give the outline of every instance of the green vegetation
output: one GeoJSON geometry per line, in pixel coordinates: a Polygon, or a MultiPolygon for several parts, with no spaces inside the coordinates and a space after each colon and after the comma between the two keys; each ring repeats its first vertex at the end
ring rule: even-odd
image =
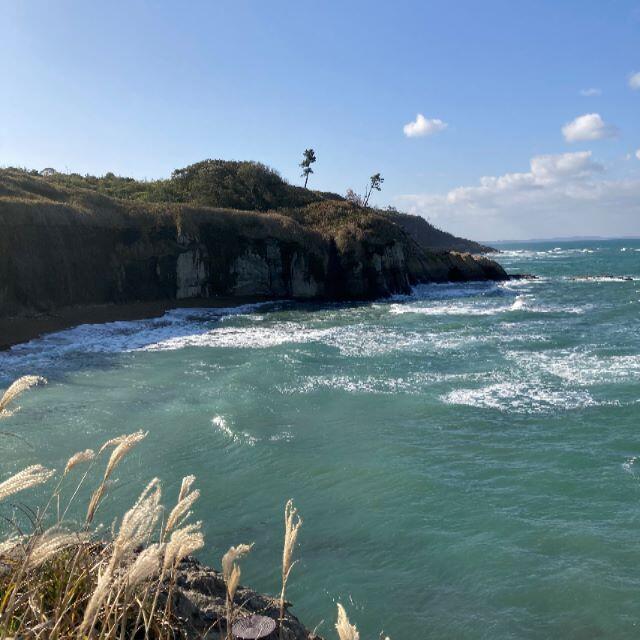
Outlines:
{"type": "Polygon", "coordinates": [[[322,198],[299,187],[290,185],[274,170],[259,162],[206,160],[172,172],[170,183],[180,202],[191,202],[202,205],[238,209],[263,211],[291,206],[303,206],[322,198]]]}
{"type": "Polygon", "coordinates": [[[300,164],[300,166],[303,170],[301,176],[305,178],[304,187],[306,190],[309,177],[309,175],[313,173],[313,169],[311,168],[311,164],[315,163],[317,159],[315,153],[313,149],[305,149],[303,160],[300,164]]]}
{"type": "Polygon", "coordinates": [[[384,179],[379,172],[370,177],[370,182],[368,190],[364,198],[363,206],[366,207],[368,206],[369,200],[373,190],[381,191],[382,185],[384,179]]]}
{"type": "MultiPolygon", "coordinates": [[[[161,504],[161,481],[154,477],[118,523],[113,523],[109,540],[99,537],[93,526],[94,518],[107,495],[115,473],[128,453],[147,437],[147,432],[140,431],[110,439],[96,452],[90,449],[71,455],[44,508],[36,510],[24,508],[31,516],[32,531],[27,532],[10,517],[5,521],[16,530],[5,531],[0,541],[0,640],[17,638],[122,640],[126,638],[165,639],[187,636],[175,609],[178,572],[184,559],[205,546],[201,522],[190,522],[192,505],[200,498],[200,491],[192,488],[195,476],[187,476],[183,480],[175,506],[166,514],[161,504]],[[82,486],[91,481],[91,472],[102,455],[108,456],[104,471],[91,495],[83,525],[72,525],[67,516],[82,486]],[[61,489],[70,482],[75,488],[66,502],[61,489]]],[[[226,615],[211,632],[230,640],[232,622],[248,614],[236,597],[241,574],[238,560],[254,546],[243,544],[230,547],[221,560],[226,594],[226,615]]],[[[285,626],[285,589],[294,562],[292,558],[302,520],[290,500],[285,507],[285,532],[282,561],[282,590],[278,600],[280,639],[291,637],[285,626]]],[[[6,499],[34,487],[46,485],[56,473],[35,463],[0,483],[0,505],[6,504],[6,499]]],[[[47,381],[37,376],[25,376],[11,385],[0,398],[0,419],[11,417],[16,398],[28,389],[47,381]]],[[[343,608],[338,604],[337,634],[340,640],[359,640],[358,630],[349,621],[343,608]]]]}
{"type": "MultiPolygon", "coordinates": [[[[357,193],[351,188],[347,189],[345,199],[349,202],[358,207],[367,208],[369,203],[370,197],[374,190],[381,191],[383,181],[384,179],[379,172],[370,177],[370,181],[365,190],[364,196],[357,193]]],[[[394,214],[399,213],[394,207],[390,206],[384,211],[394,214]]]]}
{"type": "MultiPolygon", "coordinates": [[[[384,230],[385,237],[396,237],[400,230],[410,234],[425,250],[485,252],[492,249],[441,231],[421,217],[401,213],[391,207],[384,210],[369,205],[373,190],[380,191],[384,180],[379,173],[373,175],[363,197],[349,189],[345,198],[335,193],[314,191],[287,183],[276,171],[259,162],[242,161],[205,160],[174,171],[168,180],[142,181],[116,175],[110,172],[101,177],[47,171],[45,176],[41,172],[12,168],[0,169],[0,201],[4,205],[0,215],[0,223],[18,215],[35,219],[46,211],[52,219],[68,219],[69,207],[78,213],[97,213],[104,222],[122,223],[123,216],[134,215],[141,218],[175,217],[180,220],[190,218],[198,209],[203,215],[216,208],[218,220],[233,221],[233,234],[245,232],[263,223],[273,214],[292,219],[307,229],[329,235],[350,228],[375,225],[384,230]],[[37,200],[37,208],[25,206],[37,200]]],[[[297,236],[304,230],[287,225],[290,231],[297,236]]]]}
{"type": "MultiPolygon", "coordinates": [[[[259,162],[209,159],[173,171],[169,179],[144,181],[118,176],[111,172],[99,177],[88,175],[57,173],[49,169],[41,174],[34,171],[24,173],[34,177],[39,175],[49,184],[70,189],[88,189],[113,198],[154,203],[189,203],[219,208],[265,211],[286,207],[301,207],[310,203],[330,199],[342,199],[339,195],[312,191],[288,183],[273,169],[259,162]]],[[[309,165],[316,160],[314,155],[308,159],[309,165]]],[[[307,166],[308,171],[312,173],[311,167],[307,166]]]]}

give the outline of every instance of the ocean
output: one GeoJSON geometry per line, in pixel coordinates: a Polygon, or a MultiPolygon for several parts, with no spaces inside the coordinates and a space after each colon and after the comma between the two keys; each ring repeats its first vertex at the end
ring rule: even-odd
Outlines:
{"type": "MultiPolygon", "coordinates": [[[[242,562],[242,582],[260,591],[278,594],[284,505],[292,497],[304,519],[288,591],[294,613],[323,636],[334,638],[335,602],[342,602],[364,638],[387,634],[393,639],[637,638],[640,630],[640,240],[504,244],[498,259],[508,271],[534,274],[533,280],[417,286],[412,295],[362,304],[308,304],[276,302],[233,309],[175,310],[158,319],[76,327],[0,353],[0,388],[25,373],[45,376],[50,383],[21,397],[22,410],[1,424],[21,438],[3,437],[0,479],[36,461],[61,470],[72,453],[141,427],[150,433],[122,464],[98,519],[108,528],[154,475],[162,479],[166,505],[174,504],[182,476],[193,473],[202,494],[194,516],[204,521],[207,545],[200,559],[217,567],[229,545],[255,541],[253,552],[242,562]]],[[[80,520],[94,479],[69,514],[80,520]]],[[[3,504],[0,514],[11,515],[11,507],[3,504]]]]}

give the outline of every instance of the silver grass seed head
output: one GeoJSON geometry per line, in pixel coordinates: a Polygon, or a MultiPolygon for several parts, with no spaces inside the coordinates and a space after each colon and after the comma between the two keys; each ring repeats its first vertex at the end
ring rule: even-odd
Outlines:
{"type": "Polygon", "coordinates": [[[121,559],[129,554],[138,546],[147,543],[159,519],[161,511],[160,499],[161,495],[160,482],[158,478],[154,478],[146,487],[134,505],[123,517],[118,534],[114,543],[113,562],[117,563],[121,559]]]}
{"type": "Polygon", "coordinates": [[[287,577],[293,565],[292,558],[300,527],[302,526],[303,520],[298,514],[297,510],[294,506],[292,500],[289,500],[285,507],[285,533],[283,551],[283,574],[287,577]]]}
{"type": "Polygon", "coordinates": [[[89,534],[85,533],[69,532],[53,528],[46,531],[35,539],[33,546],[27,560],[27,568],[32,569],[37,568],[56,555],[67,548],[89,541],[89,534]]]}
{"type": "Polygon", "coordinates": [[[359,633],[356,627],[350,623],[344,608],[340,603],[337,604],[338,612],[337,622],[335,626],[340,640],[359,640],[359,633]]]}
{"type": "Polygon", "coordinates": [[[194,490],[194,491],[185,495],[178,502],[172,510],[167,520],[166,531],[170,531],[186,516],[190,513],[190,510],[196,500],[199,498],[200,494],[199,490],[194,490]]]}
{"type": "Polygon", "coordinates": [[[115,468],[126,454],[137,444],[145,438],[149,433],[140,430],[124,437],[117,445],[113,451],[108,462],[103,479],[108,479],[115,468]]]}
{"type": "Polygon", "coordinates": [[[200,549],[204,546],[204,536],[201,530],[202,523],[200,521],[185,526],[174,531],[171,536],[169,541],[166,545],[163,566],[163,573],[178,565],[186,556],[191,554],[200,549]]]}
{"type": "Polygon", "coordinates": [[[55,471],[47,469],[41,465],[38,464],[30,466],[15,474],[0,484],[0,501],[16,493],[38,485],[42,484],[48,480],[54,475],[55,471]]]}
{"type": "Polygon", "coordinates": [[[181,487],[178,498],[178,502],[185,498],[189,492],[193,483],[194,483],[196,479],[195,475],[187,475],[182,480],[181,487]]]}
{"type": "MultiPolygon", "coordinates": [[[[6,417],[12,413],[7,408],[9,404],[25,391],[34,386],[47,383],[46,379],[39,376],[28,375],[19,378],[11,384],[0,398],[0,417],[6,417]]],[[[16,411],[20,408],[18,408],[13,411],[16,411]]]]}
{"type": "Polygon", "coordinates": [[[164,546],[156,543],[149,546],[142,550],[127,570],[123,579],[128,589],[133,590],[141,583],[149,579],[154,577],[159,573],[164,546]]]}
{"type": "Polygon", "coordinates": [[[92,461],[95,457],[95,452],[91,449],[86,449],[86,450],[78,452],[71,456],[68,460],[64,470],[63,475],[65,475],[72,469],[76,466],[84,462],[92,461]]]}
{"type": "Polygon", "coordinates": [[[236,546],[231,546],[227,552],[223,555],[222,562],[223,575],[225,582],[229,581],[232,575],[235,564],[240,558],[249,553],[254,545],[254,543],[249,544],[240,544],[236,546]]]}
{"type": "Polygon", "coordinates": [[[240,581],[241,574],[241,570],[238,564],[234,564],[230,574],[229,578],[226,582],[228,596],[230,601],[233,601],[240,581]]]}

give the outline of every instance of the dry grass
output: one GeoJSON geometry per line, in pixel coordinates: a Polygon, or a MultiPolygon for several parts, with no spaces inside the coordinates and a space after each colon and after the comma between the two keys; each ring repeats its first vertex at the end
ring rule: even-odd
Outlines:
{"type": "Polygon", "coordinates": [[[338,612],[337,621],[335,625],[340,640],[359,640],[359,633],[356,627],[350,623],[344,608],[340,603],[337,604],[338,612]]]}
{"type": "Polygon", "coordinates": [[[228,640],[232,638],[231,628],[234,620],[234,611],[233,604],[236,591],[239,585],[241,570],[237,561],[243,556],[250,552],[253,546],[253,544],[242,544],[230,547],[223,557],[222,562],[223,577],[225,582],[227,594],[226,600],[227,618],[227,631],[226,636],[228,640]]]}
{"type": "Polygon", "coordinates": [[[295,563],[293,560],[293,553],[297,539],[299,530],[303,521],[290,499],[285,506],[285,527],[282,566],[282,585],[280,599],[280,618],[281,624],[284,617],[286,587],[292,567],[295,563]]]}
{"type": "MultiPolygon", "coordinates": [[[[171,589],[173,573],[181,560],[204,544],[200,523],[183,525],[199,492],[189,490],[195,479],[192,475],[184,479],[178,503],[171,512],[171,530],[161,525],[162,508],[160,481],[154,477],[122,519],[111,542],[100,541],[90,527],[97,510],[107,493],[109,480],[117,467],[127,454],[147,436],[145,432],[139,431],[108,440],[97,453],[89,449],[71,455],[45,507],[35,513],[32,532],[7,532],[0,546],[0,638],[130,638],[134,637],[161,638],[170,636],[172,617],[168,607],[157,610],[158,593],[171,589]],[[100,482],[92,494],[84,527],[78,530],[66,525],[64,517],[97,458],[111,448],[100,482]],[[79,466],[86,463],[90,466],[80,478],[61,516],[60,489],[62,477],[72,476],[79,466]],[[57,516],[50,513],[52,504],[57,504],[57,516]],[[45,522],[56,522],[46,529],[45,522]]],[[[16,473],[0,484],[0,501],[49,481],[56,473],[36,463],[16,473]]],[[[9,406],[23,392],[43,380],[32,375],[17,380],[1,397],[0,406],[3,418],[9,415],[9,406]]]]}
{"type": "MultiPolygon", "coordinates": [[[[133,638],[163,640],[175,637],[180,625],[170,608],[177,570],[182,560],[205,546],[201,522],[189,522],[192,507],[201,494],[192,488],[196,478],[191,475],[183,479],[177,501],[164,522],[161,485],[157,478],[153,478],[113,530],[112,540],[104,541],[91,527],[94,516],[108,492],[109,482],[114,471],[127,454],[147,436],[146,432],[139,431],[106,441],[96,453],[89,448],[70,457],[44,508],[37,512],[31,532],[6,532],[0,543],[0,640],[12,638],[69,640],[73,639],[122,640],[133,638]],[[112,449],[99,483],[92,494],[84,525],[80,529],[65,522],[66,514],[93,467],[108,449],[112,449]],[[79,475],[75,489],[65,505],[60,492],[62,478],[72,477],[75,472],[79,475]],[[77,468],[86,463],[88,467],[82,475],[77,468]],[[53,504],[57,506],[56,514],[51,513],[53,504]],[[54,525],[45,527],[53,519],[54,525]]],[[[232,624],[236,615],[234,600],[241,576],[239,561],[254,545],[240,544],[229,549],[222,559],[222,572],[226,587],[226,637],[230,639],[232,624]]],[[[293,554],[302,520],[290,500],[285,507],[285,534],[282,564],[282,589],[280,599],[280,620],[284,617],[286,585],[293,565],[293,554]]],[[[51,480],[55,472],[36,464],[20,471],[0,484],[0,503],[8,497],[51,480]]],[[[1,400],[3,411],[21,392],[44,380],[28,376],[19,380],[6,391],[1,400]]],[[[358,631],[349,622],[342,606],[338,604],[338,620],[336,627],[340,640],[359,640],[358,631]]]]}
{"type": "Polygon", "coordinates": [[[30,388],[37,385],[46,383],[46,379],[36,376],[23,376],[9,386],[0,398],[0,418],[8,417],[19,410],[19,407],[15,407],[13,410],[9,409],[9,405],[20,395],[25,391],[30,388]]]}

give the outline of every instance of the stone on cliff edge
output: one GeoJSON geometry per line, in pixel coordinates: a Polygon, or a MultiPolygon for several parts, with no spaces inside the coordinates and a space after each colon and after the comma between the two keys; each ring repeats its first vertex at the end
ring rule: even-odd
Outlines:
{"type": "MultiPolygon", "coordinates": [[[[221,573],[202,565],[193,558],[188,558],[179,565],[174,589],[172,593],[172,610],[179,620],[180,627],[178,635],[183,635],[189,640],[203,639],[208,640],[217,640],[226,637],[226,589],[221,573]]],[[[237,616],[256,614],[270,617],[277,621],[279,617],[279,599],[263,595],[242,586],[237,591],[234,600],[234,606],[237,616]]],[[[323,640],[312,634],[298,619],[285,609],[282,637],[286,640],[323,640]]],[[[166,598],[166,594],[162,594],[161,605],[166,598]]]]}

